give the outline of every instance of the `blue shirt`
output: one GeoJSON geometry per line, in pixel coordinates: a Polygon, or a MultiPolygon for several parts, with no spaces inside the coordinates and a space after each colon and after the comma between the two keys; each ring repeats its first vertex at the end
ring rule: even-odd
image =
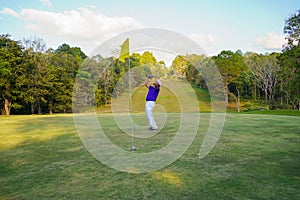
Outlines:
{"type": "Polygon", "coordinates": [[[160,90],[159,86],[156,90],[155,87],[151,86],[149,86],[148,95],[147,93],[146,101],[156,101],[157,97],[159,93],[160,90]]]}

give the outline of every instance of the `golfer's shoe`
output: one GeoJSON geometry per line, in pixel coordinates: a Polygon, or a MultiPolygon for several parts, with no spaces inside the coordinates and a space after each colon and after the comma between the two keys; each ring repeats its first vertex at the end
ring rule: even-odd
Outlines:
{"type": "Polygon", "coordinates": [[[157,129],[150,127],[149,130],[152,131],[157,130],[157,129]]]}

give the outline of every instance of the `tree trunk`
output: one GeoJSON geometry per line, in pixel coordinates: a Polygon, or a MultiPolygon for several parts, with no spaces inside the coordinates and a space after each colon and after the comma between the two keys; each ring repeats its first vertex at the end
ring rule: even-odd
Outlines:
{"type": "Polygon", "coordinates": [[[269,96],[269,108],[270,110],[274,110],[275,108],[274,102],[275,96],[274,97],[271,93],[269,96]]]}
{"type": "Polygon", "coordinates": [[[256,94],[257,96],[257,90],[256,86],[257,88],[256,83],[254,83],[254,99],[256,102],[257,98],[256,94]]]}
{"type": "Polygon", "coordinates": [[[224,81],[225,85],[224,83],[225,87],[225,99],[226,107],[228,107],[229,103],[228,97],[229,99],[229,94],[228,83],[229,85],[228,77],[228,73],[226,73],[225,76],[225,83],[224,81]]]}
{"type": "Polygon", "coordinates": [[[283,84],[281,81],[280,86],[280,94],[281,92],[280,97],[280,104],[282,108],[283,106],[283,97],[284,93],[282,92],[283,90],[283,84]]]}
{"type": "Polygon", "coordinates": [[[239,113],[240,111],[240,93],[237,87],[236,86],[237,94],[237,109],[239,113]]]}
{"type": "Polygon", "coordinates": [[[225,87],[225,100],[226,106],[227,108],[229,104],[228,100],[229,101],[228,99],[229,93],[227,85],[225,87]]]}
{"type": "Polygon", "coordinates": [[[31,114],[34,114],[35,110],[34,109],[34,103],[32,103],[31,106],[31,114]]]}
{"type": "Polygon", "coordinates": [[[265,96],[265,100],[268,100],[268,93],[267,89],[264,89],[265,96]]]}
{"type": "Polygon", "coordinates": [[[49,107],[49,113],[50,115],[53,114],[53,102],[54,101],[50,100],[49,107]]]}
{"type": "Polygon", "coordinates": [[[38,114],[42,114],[42,109],[39,101],[38,106],[38,114]]]}
{"type": "Polygon", "coordinates": [[[8,115],[6,116],[10,115],[11,103],[8,99],[4,99],[4,111],[3,115],[8,115]]]}

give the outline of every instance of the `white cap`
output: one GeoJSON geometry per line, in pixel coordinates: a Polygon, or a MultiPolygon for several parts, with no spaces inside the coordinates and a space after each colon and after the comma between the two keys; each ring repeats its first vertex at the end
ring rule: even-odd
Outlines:
{"type": "Polygon", "coordinates": [[[161,86],[162,85],[160,80],[157,79],[156,82],[161,86]]]}

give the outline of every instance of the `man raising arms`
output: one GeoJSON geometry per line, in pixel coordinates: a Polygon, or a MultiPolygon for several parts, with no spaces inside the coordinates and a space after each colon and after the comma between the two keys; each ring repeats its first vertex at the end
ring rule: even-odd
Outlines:
{"type": "Polygon", "coordinates": [[[145,84],[145,85],[148,89],[148,91],[146,99],[145,111],[148,122],[149,126],[150,124],[150,129],[148,130],[157,130],[158,128],[156,124],[155,120],[153,116],[153,110],[155,106],[157,97],[160,91],[161,81],[157,79],[157,77],[156,75],[152,86],[149,83],[149,76],[148,78],[145,84]]]}

